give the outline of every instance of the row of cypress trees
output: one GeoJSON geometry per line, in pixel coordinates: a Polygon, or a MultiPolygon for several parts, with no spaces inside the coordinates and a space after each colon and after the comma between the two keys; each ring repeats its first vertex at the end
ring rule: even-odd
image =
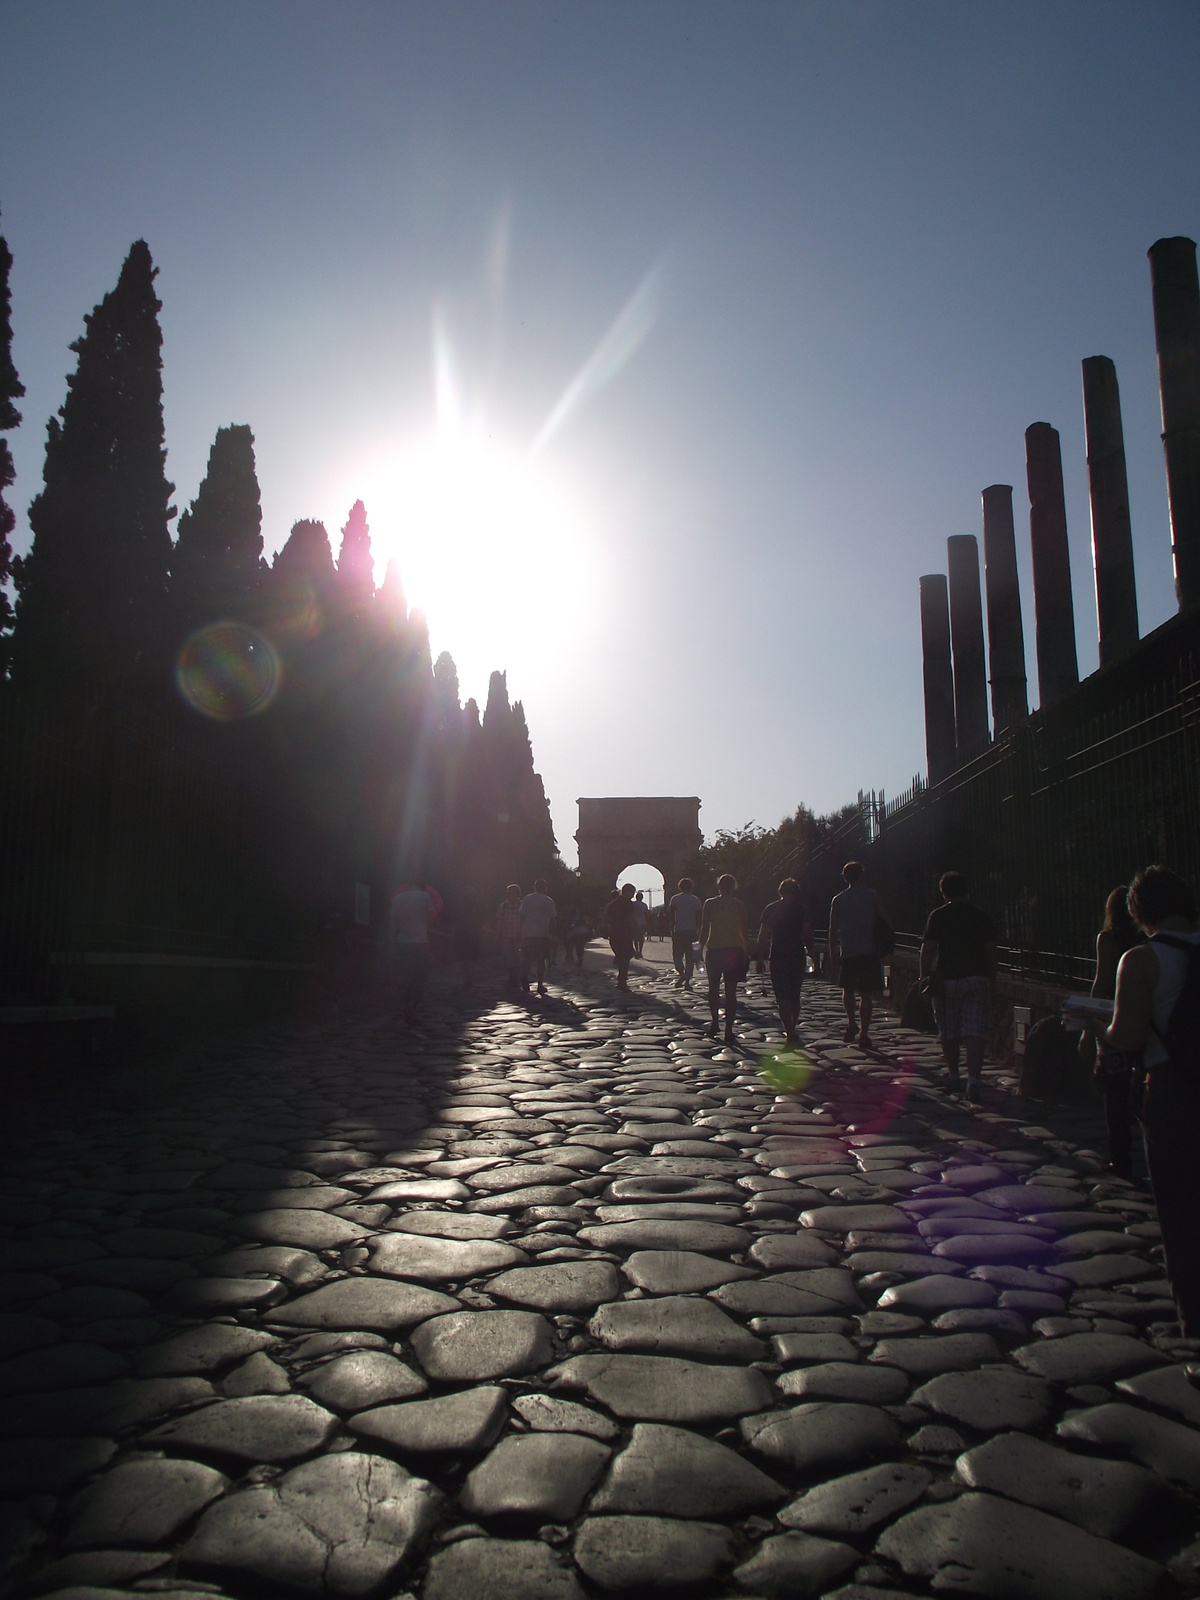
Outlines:
{"type": "Polygon", "coordinates": [[[266,761],[309,853],[315,836],[326,866],[318,876],[326,904],[311,907],[318,921],[361,880],[385,887],[400,876],[427,876],[486,897],[509,877],[552,872],[557,860],[552,829],[521,703],[510,703],[504,673],[493,673],[482,718],[474,700],[461,704],[456,667],[447,653],[432,662],[425,619],[409,611],[395,564],[377,590],[366,509],[360,500],[350,509],[335,560],[327,530],[320,521],[299,520],[269,566],[265,558],[252,429],[243,423],[217,429],[203,482],[170,536],[174,487],[167,479],[157,272],[145,241],[133,244],[115,287],[86,318],[64,404],[49,424],[42,488],[29,509],[32,543],[26,556],[11,559],[12,512],[2,495],[15,479],[3,432],[21,421],[13,403],[24,393],[12,363],[8,247],[0,244],[0,583],[15,583],[16,611],[0,588],[0,693],[63,712],[105,695],[170,719],[180,741],[226,739],[245,765],[266,761]],[[197,630],[238,623],[270,643],[282,684],[268,709],[236,729],[205,727],[174,688],[180,653],[197,630]]]}

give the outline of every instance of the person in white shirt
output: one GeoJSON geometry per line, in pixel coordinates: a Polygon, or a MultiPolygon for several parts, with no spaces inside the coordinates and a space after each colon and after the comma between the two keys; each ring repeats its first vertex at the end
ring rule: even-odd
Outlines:
{"type": "Polygon", "coordinates": [[[672,940],[672,955],[677,974],[676,986],[690,990],[694,968],[694,954],[702,910],[702,901],[693,893],[693,880],[687,876],[678,880],[678,891],[670,900],[668,910],[672,940]]]}
{"type": "Polygon", "coordinates": [[[410,1027],[415,1026],[429,968],[429,929],[440,908],[440,900],[428,888],[405,882],[400,885],[391,902],[389,918],[391,941],[404,1017],[410,1027]]]}
{"type": "Polygon", "coordinates": [[[530,966],[534,968],[537,980],[537,996],[546,996],[545,976],[556,919],[556,904],[546,892],[547,882],[540,878],[535,880],[533,892],[525,896],[521,904],[521,930],[522,952],[525,964],[524,983],[528,990],[530,966]]]}

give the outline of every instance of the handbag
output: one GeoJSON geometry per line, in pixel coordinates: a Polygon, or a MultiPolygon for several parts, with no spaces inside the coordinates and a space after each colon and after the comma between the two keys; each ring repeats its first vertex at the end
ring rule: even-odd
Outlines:
{"type": "Polygon", "coordinates": [[[874,919],[873,938],[874,950],[877,957],[884,957],[889,956],[895,951],[895,933],[891,924],[877,911],[874,919]]]}

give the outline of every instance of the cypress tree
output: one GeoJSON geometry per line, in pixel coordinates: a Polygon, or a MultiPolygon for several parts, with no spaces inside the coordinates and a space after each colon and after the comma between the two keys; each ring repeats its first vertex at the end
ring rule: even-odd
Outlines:
{"type": "Polygon", "coordinates": [[[360,498],[351,508],[347,522],[341,530],[341,543],[337,567],[338,580],[344,604],[356,616],[365,617],[375,593],[374,570],[369,526],[364,505],[360,498]]]}
{"type": "Polygon", "coordinates": [[[13,639],[13,680],[30,688],[82,690],[98,682],[151,678],[164,679],[168,659],[165,616],[171,548],[168,526],[172,486],[166,479],[162,403],[160,305],[154,290],[155,269],[145,241],[134,243],[115,287],[85,320],[85,334],[70,347],[79,359],[58,417],[49,420],[43,489],[31,506],[32,549],[15,567],[19,595],[13,639]]]}
{"type": "MultiPolygon", "coordinates": [[[[0,236],[0,434],[16,428],[22,419],[13,402],[25,394],[12,360],[11,302],[9,284],[12,257],[5,239],[0,236]]],[[[11,575],[12,554],[10,536],[15,526],[15,516],[5,497],[5,491],[15,482],[15,469],[7,441],[0,436],[0,679],[4,678],[7,670],[13,614],[7,588],[11,575]]]]}
{"type": "Polygon", "coordinates": [[[210,451],[206,475],[191,506],[180,515],[170,574],[173,620],[181,638],[205,623],[242,618],[252,612],[267,571],[263,556],[261,498],[256,472],[253,434],[247,424],[219,428],[210,451]]]}

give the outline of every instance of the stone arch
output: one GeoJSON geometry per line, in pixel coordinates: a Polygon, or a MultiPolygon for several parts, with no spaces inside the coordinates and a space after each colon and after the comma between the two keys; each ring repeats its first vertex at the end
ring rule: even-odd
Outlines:
{"type": "Polygon", "coordinates": [[[675,885],[703,840],[697,815],[701,803],[698,797],[607,797],[579,799],[579,827],[575,836],[579,852],[579,870],[583,879],[611,887],[625,868],[645,861],[663,874],[666,899],[675,891],[675,885]]]}

